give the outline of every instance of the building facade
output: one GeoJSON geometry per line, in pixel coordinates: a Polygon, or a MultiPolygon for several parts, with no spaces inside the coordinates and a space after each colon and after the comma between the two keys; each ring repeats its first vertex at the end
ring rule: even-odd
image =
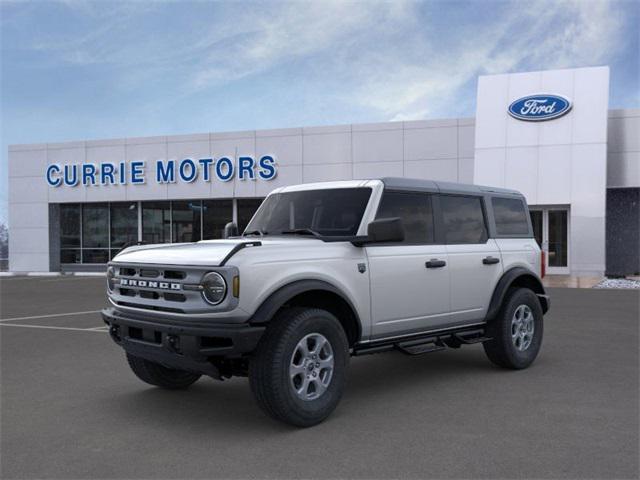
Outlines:
{"type": "Polygon", "coordinates": [[[10,271],[61,271],[99,269],[124,245],[139,242],[153,243],[188,242],[221,237],[224,225],[233,220],[243,229],[261,201],[274,188],[285,185],[333,180],[397,176],[482,184],[521,190],[528,199],[537,240],[547,253],[548,272],[581,275],[627,275],[640,273],[639,236],[640,212],[640,109],[608,110],[609,72],[607,67],[588,68],[487,76],[479,77],[476,118],[396,122],[104,140],[9,146],[10,271]]]}

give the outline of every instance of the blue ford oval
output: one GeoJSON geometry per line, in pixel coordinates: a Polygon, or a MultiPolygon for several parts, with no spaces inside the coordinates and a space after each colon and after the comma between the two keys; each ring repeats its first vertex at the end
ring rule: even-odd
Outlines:
{"type": "Polygon", "coordinates": [[[527,121],[540,121],[549,120],[560,117],[569,112],[572,107],[571,101],[567,98],[558,95],[546,94],[539,94],[522,97],[516,100],[510,104],[508,110],[510,115],[517,119],[527,121]]]}

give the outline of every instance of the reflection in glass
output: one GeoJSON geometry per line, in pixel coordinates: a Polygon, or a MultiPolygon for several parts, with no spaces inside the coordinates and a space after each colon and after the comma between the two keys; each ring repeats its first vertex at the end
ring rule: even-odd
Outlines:
{"type": "Polygon", "coordinates": [[[492,200],[493,211],[495,220],[497,235],[525,235],[529,233],[529,229],[523,201],[519,199],[494,197],[492,200]]]}
{"type": "Polygon", "coordinates": [[[83,249],[83,263],[107,263],[109,260],[109,249],[83,249]]]}
{"type": "Polygon", "coordinates": [[[62,204],[60,207],[60,244],[61,248],[80,247],[80,229],[81,225],[80,218],[80,204],[62,204]]]}
{"type": "Polygon", "coordinates": [[[111,231],[111,248],[116,250],[122,248],[126,245],[135,243],[138,239],[138,219],[137,202],[126,202],[122,203],[114,203],[110,204],[111,212],[110,211],[111,231]]]}
{"type": "Polygon", "coordinates": [[[399,217],[402,221],[404,229],[405,235],[404,243],[434,243],[433,215],[430,195],[417,193],[385,192],[376,215],[376,219],[399,217]]]}
{"type": "Polygon", "coordinates": [[[61,249],[60,254],[60,263],[81,263],[81,249],[61,249]]]}
{"type": "Polygon", "coordinates": [[[172,242],[176,243],[200,241],[201,237],[201,201],[196,200],[192,201],[176,201],[172,202],[172,242]]]}
{"type": "Polygon", "coordinates": [[[530,215],[533,229],[534,237],[540,248],[542,248],[543,230],[543,211],[530,211],[530,215]]]}
{"type": "Polygon", "coordinates": [[[108,208],[108,204],[84,204],[82,212],[82,248],[94,247],[108,248],[109,244],[108,231],[109,233],[108,208]]]}
{"type": "Polygon", "coordinates": [[[232,199],[226,200],[203,200],[203,239],[219,239],[223,237],[224,228],[227,223],[232,221],[233,214],[232,199]]]}
{"type": "Polygon", "coordinates": [[[567,233],[567,210],[550,210],[548,213],[548,234],[549,238],[548,257],[548,265],[551,267],[566,267],[568,264],[567,233]]]}
{"type": "Polygon", "coordinates": [[[238,231],[242,233],[257,210],[261,204],[263,200],[261,199],[237,199],[237,217],[238,231]]]}
{"type": "Polygon", "coordinates": [[[169,243],[171,239],[170,222],[170,202],[166,201],[164,202],[144,202],[142,205],[142,238],[144,243],[169,243]]]}
{"type": "Polygon", "coordinates": [[[485,225],[481,199],[477,197],[470,197],[451,195],[441,195],[440,201],[445,231],[445,239],[447,244],[462,244],[485,243],[488,237],[485,225]]]}

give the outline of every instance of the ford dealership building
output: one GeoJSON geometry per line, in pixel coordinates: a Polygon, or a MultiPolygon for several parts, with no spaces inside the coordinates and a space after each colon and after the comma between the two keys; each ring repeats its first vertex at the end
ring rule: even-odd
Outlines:
{"type": "Polygon", "coordinates": [[[100,269],[124,246],[132,243],[188,242],[221,237],[225,223],[234,220],[242,230],[265,195],[278,186],[332,180],[399,176],[482,184],[517,189],[527,197],[536,238],[546,253],[547,273],[582,275],[631,275],[640,273],[640,109],[609,110],[609,68],[599,67],[485,76],[478,78],[476,118],[466,118],[314,127],[9,146],[10,271],[63,271],[100,269]]]}

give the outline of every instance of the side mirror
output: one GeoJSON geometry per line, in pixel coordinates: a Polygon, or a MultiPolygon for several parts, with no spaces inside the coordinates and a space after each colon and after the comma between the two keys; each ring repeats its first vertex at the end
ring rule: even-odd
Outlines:
{"type": "Polygon", "coordinates": [[[223,238],[236,237],[239,235],[237,226],[234,222],[230,222],[225,225],[224,229],[223,238]]]}
{"type": "Polygon", "coordinates": [[[398,242],[402,242],[405,237],[404,229],[402,221],[398,216],[393,218],[385,218],[374,220],[368,224],[368,234],[364,243],[377,243],[398,242]]]}

